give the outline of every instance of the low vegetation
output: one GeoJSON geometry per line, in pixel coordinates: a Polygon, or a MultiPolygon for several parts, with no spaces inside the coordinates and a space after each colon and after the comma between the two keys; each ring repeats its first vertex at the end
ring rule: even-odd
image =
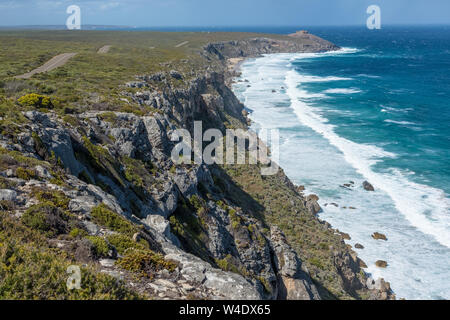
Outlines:
{"type": "Polygon", "coordinates": [[[138,230],[130,221],[109,209],[106,205],[100,203],[100,205],[92,209],[91,214],[93,221],[98,224],[105,227],[117,232],[126,234],[132,236],[138,230]]]}

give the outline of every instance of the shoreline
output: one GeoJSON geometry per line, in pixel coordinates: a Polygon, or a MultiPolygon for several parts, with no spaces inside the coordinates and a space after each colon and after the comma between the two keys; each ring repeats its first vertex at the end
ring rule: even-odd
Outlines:
{"type": "MultiPolygon", "coordinates": [[[[353,250],[353,246],[349,245],[345,241],[350,235],[348,233],[342,232],[334,228],[329,221],[319,218],[318,213],[322,212],[322,207],[318,212],[314,214],[319,221],[324,222],[329,230],[334,232],[339,235],[341,239],[349,249],[361,263],[361,268],[367,280],[366,284],[370,290],[380,283],[386,284],[388,287],[388,291],[390,291],[396,300],[395,291],[390,287],[390,283],[383,278],[373,279],[371,274],[363,270],[368,267],[365,262],[360,258],[357,252],[353,250]]],[[[234,93],[232,86],[235,82],[235,80],[241,76],[241,66],[249,59],[255,59],[259,57],[257,55],[256,57],[232,58],[227,59],[226,73],[230,72],[230,76],[226,77],[225,82],[230,86],[230,90],[234,93]]],[[[297,192],[306,204],[309,197],[317,197],[316,204],[320,197],[314,194],[306,195],[302,192],[306,189],[304,185],[298,185],[294,184],[289,176],[285,172],[281,166],[277,163],[278,169],[284,173],[289,181],[297,190],[297,192]]],[[[247,129],[253,131],[250,127],[253,120],[250,119],[248,111],[244,116],[247,122],[247,129]]],[[[245,113],[247,108],[244,103],[241,102],[244,107],[245,113]]],[[[334,51],[342,50],[342,48],[334,51]]],[[[269,150],[271,148],[266,146],[269,150]]],[[[330,50],[331,52],[335,50],[330,50]]]]}

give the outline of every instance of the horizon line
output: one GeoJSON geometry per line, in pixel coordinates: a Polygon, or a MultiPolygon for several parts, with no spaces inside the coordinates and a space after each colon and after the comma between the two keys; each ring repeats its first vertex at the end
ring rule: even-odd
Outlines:
{"type": "MultiPolygon", "coordinates": [[[[87,27],[119,28],[137,29],[141,29],[146,28],[150,29],[179,28],[210,28],[214,29],[225,28],[290,28],[331,27],[357,27],[366,26],[363,22],[362,24],[353,24],[331,25],[259,25],[194,25],[176,26],[172,25],[162,26],[141,26],[119,25],[91,24],[87,24],[81,25],[87,27]]],[[[67,27],[63,24],[51,24],[47,25],[43,24],[30,25],[0,25],[0,28],[63,28],[67,27]]],[[[450,26],[450,23],[417,23],[413,24],[405,23],[390,23],[382,25],[384,26],[450,26]]]]}

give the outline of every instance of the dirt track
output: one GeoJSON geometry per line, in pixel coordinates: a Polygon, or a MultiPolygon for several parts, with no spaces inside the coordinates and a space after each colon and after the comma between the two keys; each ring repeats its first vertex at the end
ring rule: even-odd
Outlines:
{"type": "Polygon", "coordinates": [[[98,50],[98,52],[96,53],[103,54],[108,53],[111,47],[111,45],[106,45],[102,47],[98,50]]]}
{"type": "Polygon", "coordinates": [[[65,54],[61,54],[54,57],[48,61],[43,65],[29,72],[22,75],[17,76],[14,78],[23,79],[28,79],[32,77],[34,75],[38,73],[41,73],[50,71],[65,64],[68,60],[76,55],[76,53],[63,53],[65,54]]]}
{"type": "Polygon", "coordinates": [[[175,46],[175,48],[178,48],[183,46],[189,43],[189,41],[185,41],[175,46]]]}

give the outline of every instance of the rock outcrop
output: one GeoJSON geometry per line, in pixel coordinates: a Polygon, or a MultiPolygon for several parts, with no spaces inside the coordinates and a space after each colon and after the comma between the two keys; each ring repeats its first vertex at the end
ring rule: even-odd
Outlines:
{"type": "Polygon", "coordinates": [[[374,187],[367,181],[364,181],[362,185],[363,185],[363,188],[367,191],[375,191],[374,187]]]}
{"type": "Polygon", "coordinates": [[[271,231],[271,236],[272,246],[275,258],[275,265],[278,270],[278,290],[276,298],[283,300],[316,300],[320,299],[318,292],[310,277],[306,268],[298,258],[298,257],[294,250],[288,244],[284,235],[278,227],[273,227],[271,231]]]}

